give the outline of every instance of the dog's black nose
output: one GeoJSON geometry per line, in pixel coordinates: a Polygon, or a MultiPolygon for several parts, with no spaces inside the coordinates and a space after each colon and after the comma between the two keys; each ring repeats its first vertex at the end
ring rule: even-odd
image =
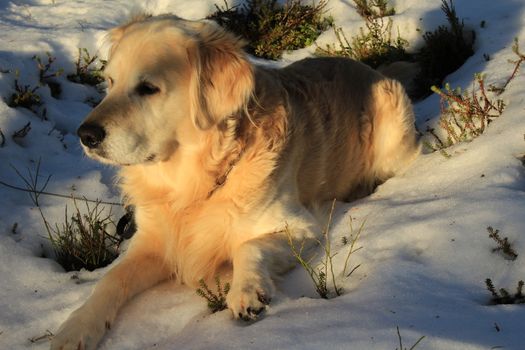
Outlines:
{"type": "Polygon", "coordinates": [[[91,149],[98,147],[105,137],[106,134],[104,128],[96,124],[91,124],[82,124],[77,131],[77,135],[79,136],[82,144],[91,149]]]}

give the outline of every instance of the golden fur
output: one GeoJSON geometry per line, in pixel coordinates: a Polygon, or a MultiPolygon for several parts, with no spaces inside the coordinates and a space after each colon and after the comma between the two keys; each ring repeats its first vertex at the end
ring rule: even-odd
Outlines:
{"type": "Polygon", "coordinates": [[[79,132],[87,154],[95,159],[120,166],[121,187],[126,200],[136,207],[137,231],[126,254],[99,283],[91,296],[63,325],[52,342],[52,349],[94,349],[122,305],[134,295],[170,277],[192,286],[201,278],[210,279],[225,265],[233,266],[233,277],[227,303],[235,318],[255,319],[269,302],[274,290],[274,278],[294,266],[284,228],[288,226],[293,242],[313,247],[321,233],[319,211],[332,199],[349,200],[369,194],[376,185],[406,168],[419,152],[411,104],[400,83],[385,77],[360,63],[341,58],[305,59],[281,69],[269,69],[252,65],[242,50],[242,41],[210,22],[190,22],[171,16],[140,16],[110,32],[112,47],[106,72],[110,85],[107,97],[87,118],[79,132]],[[85,132],[86,124],[103,130],[103,140],[85,132]]]}

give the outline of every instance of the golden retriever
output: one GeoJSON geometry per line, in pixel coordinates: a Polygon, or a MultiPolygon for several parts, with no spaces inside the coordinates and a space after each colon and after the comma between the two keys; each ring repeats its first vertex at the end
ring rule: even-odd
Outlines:
{"type": "Polygon", "coordinates": [[[222,266],[231,266],[234,272],[226,302],[234,317],[247,320],[256,319],[270,302],[276,277],[295,266],[288,239],[307,248],[314,247],[322,233],[323,218],[317,212],[334,199],[347,200],[369,194],[376,185],[406,168],[419,152],[411,104],[400,83],[388,78],[360,63],[345,58],[318,58],[301,60],[282,69],[264,68],[251,64],[242,49],[243,41],[210,21],[188,21],[169,15],[153,17],[144,15],[110,31],[111,48],[105,73],[108,81],[108,94],[77,130],[87,155],[102,162],[120,166],[121,187],[127,202],[135,206],[137,230],[124,257],[102,278],[87,301],[66,320],[52,341],[51,349],[94,349],[114,320],[120,307],[136,294],[170,277],[193,287],[200,278],[210,280],[222,266]]]}

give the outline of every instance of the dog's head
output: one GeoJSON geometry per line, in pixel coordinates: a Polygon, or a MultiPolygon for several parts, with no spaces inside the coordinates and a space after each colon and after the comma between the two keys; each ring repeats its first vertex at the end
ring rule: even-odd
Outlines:
{"type": "Polygon", "coordinates": [[[109,164],[127,165],[168,160],[181,147],[193,147],[201,142],[206,132],[215,127],[223,120],[246,106],[252,92],[254,83],[252,67],[242,49],[243,42],[212,22],[196,22],[183,20],[174,16],[139,16],[129,23],[114,29],[110,32],[111,47],[109,61],[104,71],[108,84],[108,95],[87,117],[77,131],[87,156],[109,164]]]}

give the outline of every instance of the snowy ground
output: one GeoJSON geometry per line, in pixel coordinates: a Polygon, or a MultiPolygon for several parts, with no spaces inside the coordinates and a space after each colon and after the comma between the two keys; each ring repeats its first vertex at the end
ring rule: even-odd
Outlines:
{"type": "MultiPolygon", "coordinates": [[[[496,286],[514,290],[518,280],[525,279],[525,169],[518,158],[525,153],[525,78],[523,74],[515,79],[501,97],[509,104],[501,118],[492,123],[486,133],[472,142],[451,148],[449,160],[438,153],[422,155],[406,175],[389,180],[368,198],[349,204],[338,203],[332,234],[336,252],[336,273],[342,270],[345,249],[340,238],[349,233],[348,222],[352,216],[355,227],[367,220],[359,245],[364,247],[353,255],[351,265],[362,264],[352,277],[343,281],[345,295],[328,301],[317,298],[305,273],[298,268],[287,276],[265,317],[257,323],[246,325],[232,321],[228,310],[209,316],[205,303],[192,290],[170,283],[163,284],[139,296],[123,309],[114,327],[104,339],[101,349],[392,349],[399,347],[396,326],[400,329],[404,344],[408,348],[422,336],[426,336],[416,349],[525,349],[525,306],[488,306],[489,296],[483,281],[490,276],[496,286]],[[514,262],[490,251],[496,244],[488,238],[486,226],[492,226],[509,238],[519,255],[514,262]]],[[[85,101],[98,95],[95,90],[60,78],[64,92],[60,100],[52,98],[47,87],[40,88],[49,120],[44,120],[27,110],[9,108],[4,101],[13,92],[14,70],[19,69],[21,83],[36,86],[38,77],[33,55],[44,57],[46,51],[57,57],[56,66],[72,73],[79,46],[94,52],[103,44],[104,31],[126,19],[132,11],[144,9],[154,13],[173,12],[190,19],[202,18],[214,9],[215,0],[160,0],[156,1],[92,0],[88,1],[42,0],[0,1],[0,96],[0,127],[7,139],[0,149],[0,180],[18,185],[22,184],[10,165],[22,171],[41,160],[41,174],[53,176],[47,189],[54,192],[71,193],[118,202],[118,194],[111,185],[113,169],[99,165],[83,156],[73,131],[91,108],[85,101]],[[15,143],[10,136],[29,122],[32,126],[29,135],[15,143]]],[[[50,253],[40,218],[26,194],[0,187],[0,349],[45,349],[50,345],[44,340],[32,344],[28,338],[55,331],[64,319],[85,300],[94,285],[107,268],[93,272],[65,273],[57,263],[41,256],[50,253]],[[13,223],[18,223],[17,233],[12,233],[13,223]]],[[[525,1],[457,0],[457,12],[477,33],[476,52],[461,69],[447,78],[451,85],[470,88],[475,72],[487,72],[487,82],[503,82],[511,72],[512,40],[517,36],[525,50],[525,1]]],[[[420,41],[421,33],[445,22],[438,0],[396,0],[394,24],[414,48],[420,41]]],[[[348,0],[331,0],[328,6],[337,24],[352,34],[362,23],[348,0]]],[[[426,123],[435,124],[439,114],[438,97],[432,96],[415,105],[419,128],[424,131],[426,123]]],[[[65,202],[62,198],[42,198],[43,209],[51,222],[62,221],[65,202]]],[[[287,63],[310,54],[312,48],[285,55],[283,62],[287,63]]],[[[320,45],[334,42],[333,33],[325,33],[317,40],[320,45]]]]}

